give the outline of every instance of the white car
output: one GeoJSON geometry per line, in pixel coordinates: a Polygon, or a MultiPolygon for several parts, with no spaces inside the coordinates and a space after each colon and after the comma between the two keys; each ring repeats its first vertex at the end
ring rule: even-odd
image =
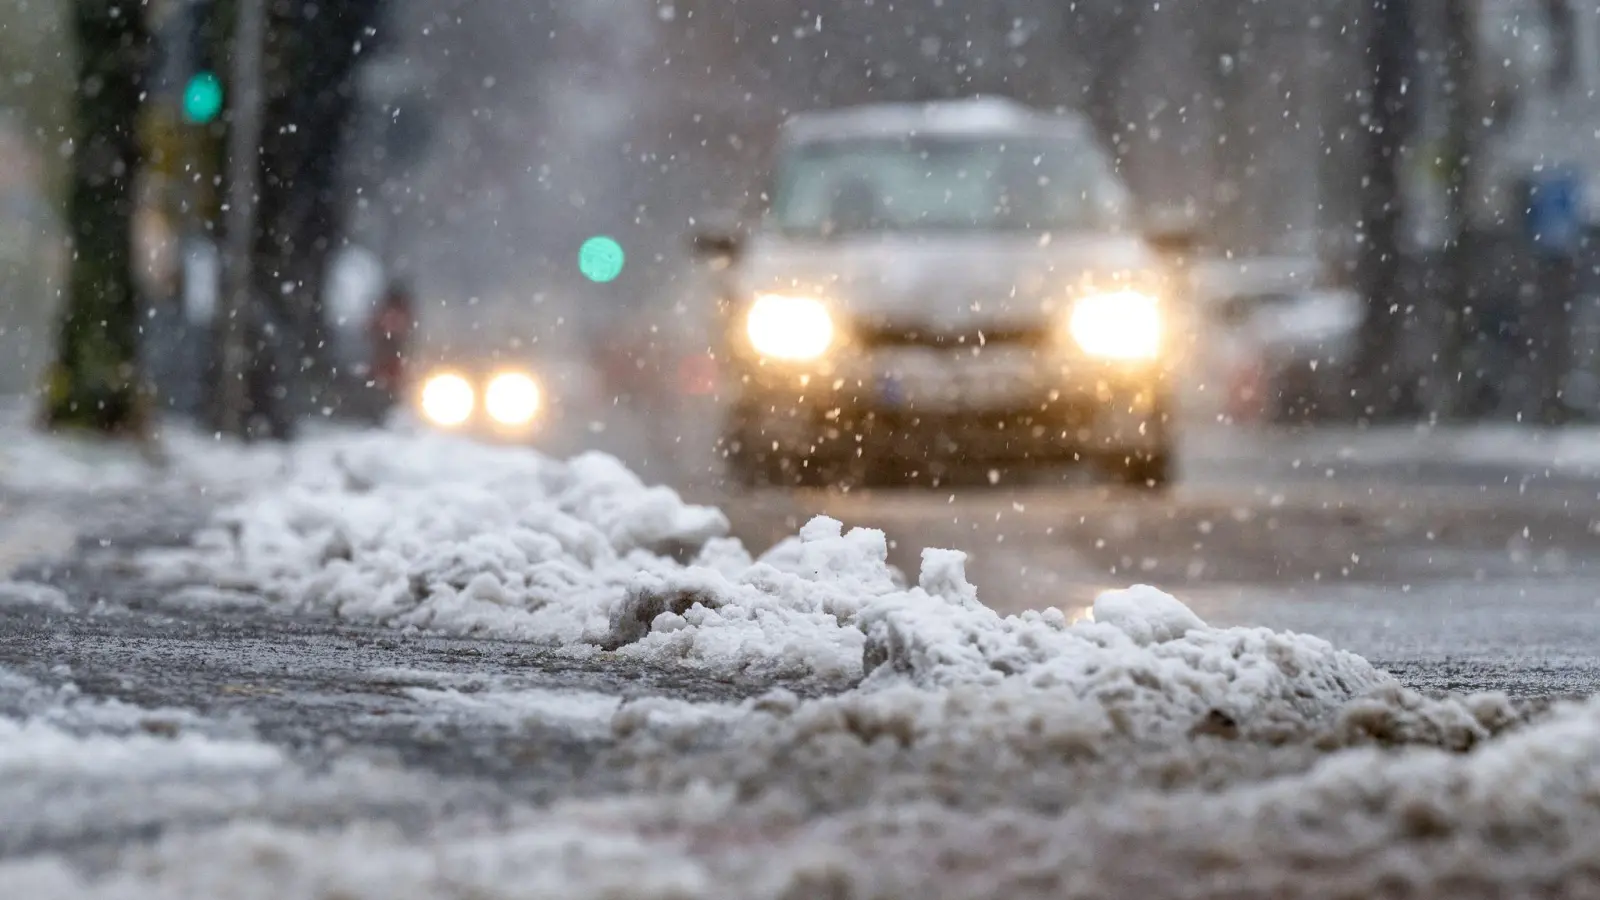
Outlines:
{"type": "Polygon", "coordinates": [[[1231,299],[1224,308],[1222,327],[1232,348],[1230,415],[1237,421],[1264,420],[1279,423],[1300,423],[1341,416],[1345,411],[1346,374],[1352,362],[1364,307],[1358,294],[1348,289],[1309,287],[1241,296],[1231,299]]]}
{"type": "MultiPolygon", "coordinates": [[[[707,229],[696,235],[696,249],[720,272],[722,395],[730,399],[724,443],[732,472],[744,482],[819,483],[854,474],[864,481],[894,480],[962,465],[995,468],[1088,461],[1132,485],[1161,488],[1171,480],[1175,440],[1171,388],[1175,351],[1174,309],[1183,302],[1164,255],[1137,226],[1128,194],[1084,118],[1043,114],[1006,101],[979,99],[939,104],[866,106],[797,116],[784,128],[767,192],[769,209],[753,229],[707,229]]],[[[1163,234],[1176,248],[1182,234],[1163,234]]]]}

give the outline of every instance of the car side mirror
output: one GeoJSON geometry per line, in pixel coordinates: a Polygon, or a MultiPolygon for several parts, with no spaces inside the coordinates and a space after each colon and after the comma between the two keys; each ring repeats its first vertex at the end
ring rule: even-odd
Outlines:
{"type": "Polygon", "coordinates": [[[691,253],[699,260],[727,265],[738,257],[743,248],[744,238],[736,222],[728,217],[716,217],[699,223],[690,238],[691,253]]]}

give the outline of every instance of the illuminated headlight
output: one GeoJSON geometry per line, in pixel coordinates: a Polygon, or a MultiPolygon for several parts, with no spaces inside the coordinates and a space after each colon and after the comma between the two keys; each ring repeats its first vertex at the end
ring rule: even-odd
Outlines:
{"type": "Polygon", "coordinates": [[[485,394],[485,408],[489,416],[498,424],[508,427],[522,427],[533,421],[539,413],[542,403],[542,395],[538,383],[529,375],[518,372],[497,374],[488,384],[485,394]]]}
{"type": "Polygon", "coordinates": [[[1150,295],[1133,291],[1089,295],[1079,299],[1072,309],[1069,325],[1070,336],[1089,355],[1118,360],[1148,360],[1158,356],[1162,341],[1162,319],[1158,301],[1150,295]]]}
{"type": "Polygon", "coordinates": [[[470,382],[459,375],[446,373],[430,376],[424,383],[420,399],[421,409],[425,417],[436,425],[447,428],[459,427],[471,417],[476,403],[475,392],[470,382]]]}
{"type": "Polygon", "coordinates": [[[831,315],[822,303],[812,298],[777,295],[764,295],[757,298],[748,313],[746,328],[752,347],[763,356],[778,360],[803,362],[819,359],[834,342],[835,330],[831,315]]]}

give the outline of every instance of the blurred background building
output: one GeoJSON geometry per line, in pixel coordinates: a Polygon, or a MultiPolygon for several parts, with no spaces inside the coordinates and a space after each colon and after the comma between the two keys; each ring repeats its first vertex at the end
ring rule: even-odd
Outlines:
{"type": "MultiPolygon", "coordinates": [[[[777,126],[791,111],[856,103],[1001,93],[1045,108],[1081,108],[1096,121],[1143,201],[1194,208],[1216,256],[1305,259],[1321,281],[1349,282],[1363,239],[1363,187],[1372,175],[1374,12],[1371,0],[1214,0],[1194,4],[1025,0],[892,4],[866,0],[390,0],[360,38],[353,114],[322,141],[343,148],[336,183],[342,222],[328,266],[347,266],[326,306],[348,321],[374,295],[373,263],[414,283],[428,329],[463,339],[512,324],[589,341],[615,335],[620,322],[662,329],[692,320],[696,298],[682,242],[692,220],[724,210],[759,210],[763,155],[777,126]],[[622,278],[591,284],[576,271],[576,247],[594,234],[614,235],[629,252],[622,278]]],[[[1575,0],[1387,0],[1404,8],[1409,48],[1400,186],[1405,283],[1394,301],[1409,312],[1404,350],[1413,378],[1443,357],[1488,372],[1490,352],[1471,354],[1477,336],[1550,309],[1527,299],[1556,289],[1523,264],[1529,244],[1556,245],[1528,216],[1530,189],[1577,186],[1580,246],[1571,248],[1573,282],[1555,304],[1573,337],[1570,396],[1600,408],[1592,357],[1597,344],[1586,258],[1600,143],[1600,8],[1575,0]],[[1462,233],[1474,235],[1476,269],[1451,281],[1446,248],[1462,233]],[[1452,203],[1452,186],[1465,183],[1465,203],[1452,203]],[[1471,168],[1463,183],[1455,159],[1471,168]]],[[[1,342],[0,390],[22,390],[36,375],[59,262],[58,200],[70,86],[69,0],[19,0],[0,11],[0,221],[1,342]]],[[[140,219],[150,293],[172,293],[181,224],[167,211],[140,219]]],[[[195,59],[174,50],[187,32],[160,28],[163,103],[195,59]]],[[[164,22],[192,4],[162,0],[151,13],[164,22]]]]}

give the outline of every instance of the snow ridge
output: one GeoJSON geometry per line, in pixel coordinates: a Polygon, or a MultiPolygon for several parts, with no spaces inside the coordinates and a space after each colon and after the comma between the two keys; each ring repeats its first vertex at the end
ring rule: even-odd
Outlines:
{"type": "Polygon", "coordinates": [[[1094,621],[1071,623],[1056,609],[1007,618],[984,606],[965,574],[963,553],[927,550],[918,584],[908,587],[888,562],[886,535],[820,516],[758,559],[727,535],[728,521],[719,511],[686,503],[668,488],[648,487],[613,458],[591,453],[563,463],[525,450],[489,447],[439,437],[376,435],[323,439],[293,452],[288,486],[253,494],[227,509],[190,549],[146,553],[146,569],[169,580],[261,592],[282,609],[451,634],[502,637],[578,655],[606,654],[727,675],[782,676],[872,692],[906,684],[920,690],[1012,684],[1019,690],[1062,693],[1097,709],[1112,732],[1133,738],[1186,732],[1200,723],[1254,737],[1299,732],[1354,698],[1395,683],[1366,662],[1314,638],[1259,629],[1213,629],[1176,599],[1147,586],[1105,594],[1094,605],[1094,621]]]}

